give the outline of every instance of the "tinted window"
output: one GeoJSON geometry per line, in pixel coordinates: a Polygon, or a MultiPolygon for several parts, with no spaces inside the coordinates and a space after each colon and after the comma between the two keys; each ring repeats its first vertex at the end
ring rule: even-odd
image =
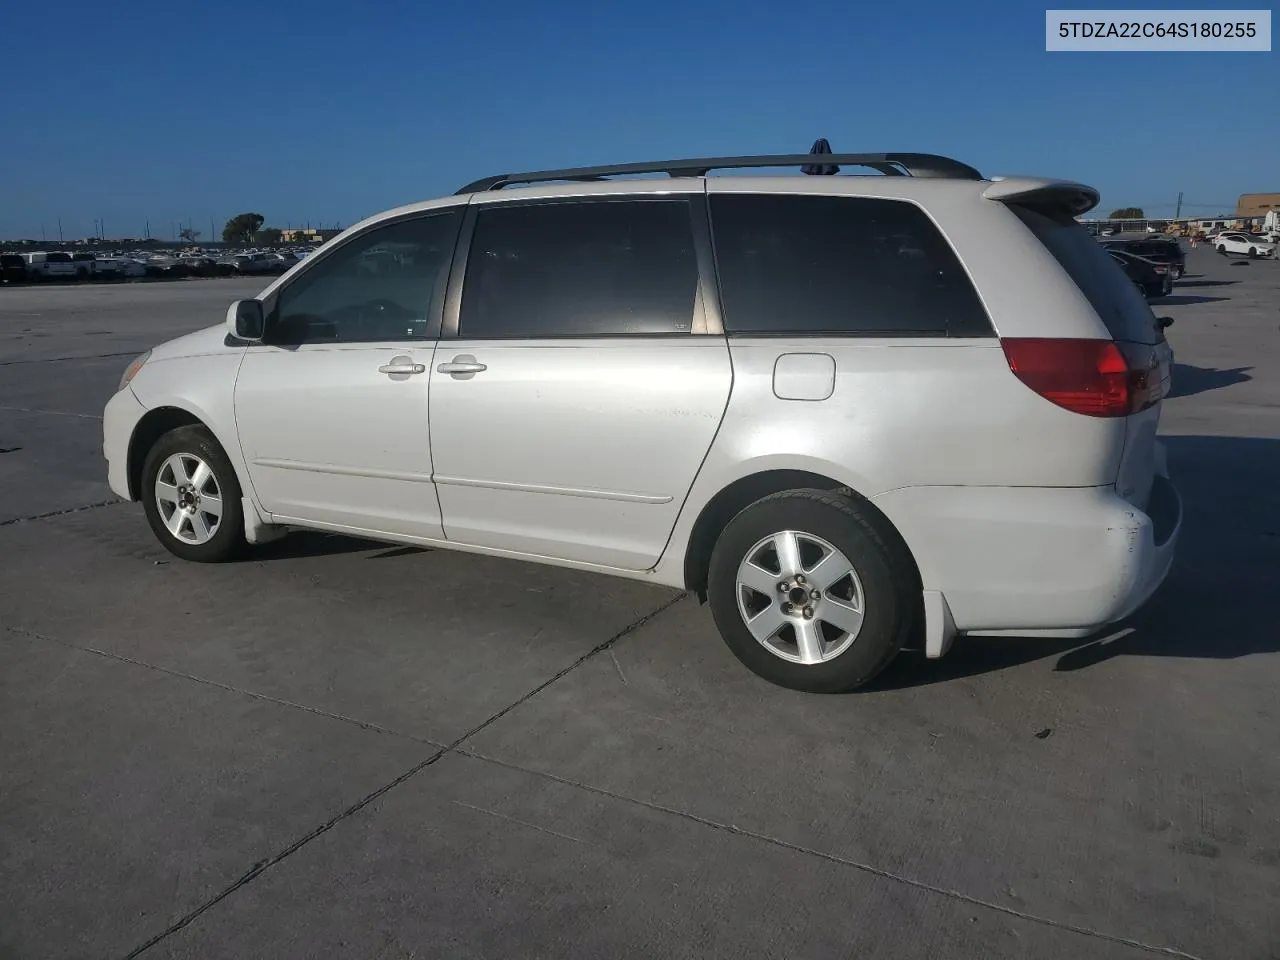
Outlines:
{"type": "Polygon", "coordinates": [[[318,261],[280,292],[269,332],[270,343],[398,341],[421,338],[427,334],[433,304],[440,304],[462,216],[460,209],[379,227],[349,241],[318,261]]]}
{"type": "Polygon", "coordinates": [[[938,230],[918,207],[902,201],[862,198],[724,194],[711,196],[711,215],[726,330],[731,333],[902,336],[987,336],[993,331],[968,277],[938,230]]]}
{"type": "Polygon", "coordinates": [[[1056,218],[1044,213],[1017,206],[1010,207],[1055,258],[1084,294],[1115,340],[1148,343],[1157,342],[1159,335],[1152,312],[1145,299],[1122,269],[1075,221],[1067,217],[1056,218]]]}
{"type": "Polygon", "coordinates": [[[72,258],[69,254],[63,253],[48,253],[45,258],[47,262],[71,262],[72,258]]]}
{"type": "Polygon", "coordinates": [[[578,337],[690,333],[699,279],[687,201],[637,199],[505,206],[479,211],[463,288],[459,332],[465,338],[578,337]]]}

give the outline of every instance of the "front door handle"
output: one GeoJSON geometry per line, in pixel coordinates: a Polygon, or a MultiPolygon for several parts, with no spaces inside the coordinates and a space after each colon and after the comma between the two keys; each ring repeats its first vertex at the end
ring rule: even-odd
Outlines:
{"type": "Polygon", "coordinates": [[[476,361],[473,355],[456,355],[452,361],[439,364],[436,369],[440,374],[448,374],[459,379],[469,379],[475,374],[486,370],[488,365],[476,361]]]}
{"type": "Polygon", "coordinates": [[[396,356],[388,363],[380,366],[377,372],[394,377],[401,377],[423,373],[427,370],[424,364],[412,362],[411,358],[407,356],[396,356]]]}

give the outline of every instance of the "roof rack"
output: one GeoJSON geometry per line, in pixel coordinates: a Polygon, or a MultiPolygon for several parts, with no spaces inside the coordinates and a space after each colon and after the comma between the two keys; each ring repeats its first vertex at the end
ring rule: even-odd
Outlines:
{"type": "MultiPolygon", "coordinates": [[[[635,163],[496,175],[471,182],[459,190],[457,194],[493,191],[511,185],[558,181],[602,181],[610,177],[654,173],[664,173],[671,177],[703,177],[711,170],[783,167],[803,167],[814,163],[814,154],[775,155],[705,158],[635,163]]],[[[866,154],[822,154],[822,164],[868,167],[886,175],[969,180],[983,180],[982,175],[974,167],[943,156],[915,153],[870,153],[866,154]]]]}

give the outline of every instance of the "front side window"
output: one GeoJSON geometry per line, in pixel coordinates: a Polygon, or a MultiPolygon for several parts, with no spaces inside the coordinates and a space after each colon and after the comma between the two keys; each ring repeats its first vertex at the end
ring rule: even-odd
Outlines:
{"type": "Polygon", "coordinates": [[[460,208],[377,227],[333,250],[280,292],[268,331],[268,341],[275,344],[374,342],[413,340],[427,336],[434,304],[440,303],[462,217],[460,208]]]}
{"type": "Polygon", "coordinates": [[[477,215],[462,294],[459,336],[474,339],[634,336],[691,333],[699,277],[687,200],[646,200],[627,199],[496,206],[481,210],[477,215]]]}
{"type": "Polygon", "coordinates": [[[725,328],[728,333],[744,335],[921,336],[991,336],[993,329],[970,281],[937,227],[916,205],[897,200],[764,194],[718,194],[709,198],[725,328]]]}

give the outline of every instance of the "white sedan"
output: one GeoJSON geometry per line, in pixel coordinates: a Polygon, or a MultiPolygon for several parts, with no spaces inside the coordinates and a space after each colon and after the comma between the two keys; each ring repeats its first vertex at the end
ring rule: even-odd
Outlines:
{"type": "Polygon", "coordinates": [[[1237,254],[1244,255],[1252,258],[1265,257],[1270,257],[1275,254],[1276,244],[1266,238],[1237,232],[1219,234],[1213,241],[1215,248],[1220,255],[1237,254]]]}

